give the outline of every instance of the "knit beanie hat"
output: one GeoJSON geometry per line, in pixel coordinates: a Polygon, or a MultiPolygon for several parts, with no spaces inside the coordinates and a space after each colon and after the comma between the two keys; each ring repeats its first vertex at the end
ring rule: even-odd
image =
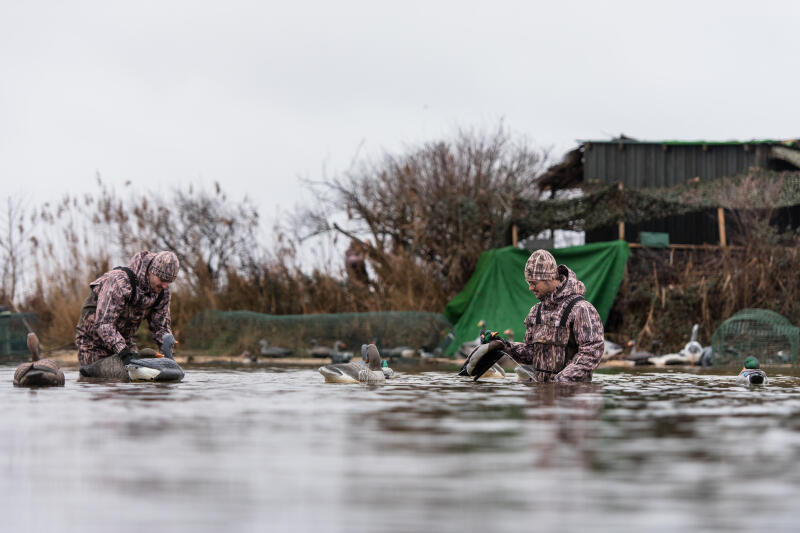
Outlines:
{"type": "Polygon", "coordinates": [[[541,249],[533,252],[528,259],[525,268],[525,278],[529,283],[541,280],[553,280],[558,278],[558,270],[556,261],[552,254],[546,250],[541,249]]]}
{"type": "Polygon", "coordinates": [[[172,282],[176,277],[179,270],[179,261],[175,253],[168,251],[161,251],[156,254],[151,263],[150,268],[150,272],[156,275],[164,282],[172,282]]]}

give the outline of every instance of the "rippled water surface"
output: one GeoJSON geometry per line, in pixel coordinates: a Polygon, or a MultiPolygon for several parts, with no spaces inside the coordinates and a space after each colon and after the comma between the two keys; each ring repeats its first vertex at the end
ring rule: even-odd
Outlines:
{"type": "Polygon", "coordinates": [[[674,531],[685,528],[703,531],[797,531],[800,518],[800,380],[791,369],[768,370],[771,384],[756,390],[734,385],[733,376],[679,372],[598,373],[592,385],[523,385],[512,378],[474,383],[444,371],[407,371],[380,386],[324,384],[315,369],[252,368],[189,368],[184,382],[170,385],[78,383],[76,371],[68,371],[66,388],[30,390],[11,387],[14,366],[0,366],[0,507],[5,531],[226,531],[526,531],[674,531]]]}

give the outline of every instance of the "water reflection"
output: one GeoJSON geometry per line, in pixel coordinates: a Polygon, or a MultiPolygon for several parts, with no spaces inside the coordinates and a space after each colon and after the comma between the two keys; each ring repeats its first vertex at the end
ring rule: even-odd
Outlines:
{"type": "Polygon", "coordinates": [[[532,526],[560,531],[776,530],[792,530],[800,512],[794,503],[800,495],[800,391],[797,378],[782,370],[770,372],[770,386],[757,390],[734,385],[732,376],[677,371],[598,374],[591,385],[527,385],[511,379],[475,382],[444,372],[408,368],[384,385],[325,385],[315,370],[260,367],[243,370],[207,367],[189,368],[184,383],[164,384],[76,382],[77,372],[68,372],[65,389],[24,390],[11,387],[12,367],[0,367],[0,505],[8,531],[221,531],[463,531],[468,530],[515,531],[532,526]]]}

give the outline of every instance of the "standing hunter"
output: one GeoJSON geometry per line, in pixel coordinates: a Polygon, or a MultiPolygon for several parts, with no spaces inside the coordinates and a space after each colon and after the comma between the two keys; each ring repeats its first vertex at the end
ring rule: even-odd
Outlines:
{"type": "Polygon", "coordinates": [[[144,251],[133,256],[128,267],[116,267],[90,283],[90,293],[83,305],[80,318],[76,328],[76,342],[81,375],[92,377],[125,377],[124,365],[138,357],[136,344],[133,338],[143,319],[147,319],[153,340],[160,347],[165,335],[171,334],[170,295],[169,285],[173,282],[179,271],[178,257],[171,251],[152,252],[144,251]]]}
{"type": "Polygon", "coordinates": [[[530,289],[541,302],[534,305],[525,320],[526,333],[523,343],[515,343],[500,339],[491,340],[486,348],[484,361],[471,363],[469,375],[478,375],[505,353],[524,367],[531,379],[536,382],[591,382],[593,370],[598,366],[604,350],[604,329],[599,314],[592,304],[584,299],[585,287],[572,270],[564,265],[557,265],[554,257],[547,250],[536,250],[530,255],[525,267],[525,276],[530,289]]]}

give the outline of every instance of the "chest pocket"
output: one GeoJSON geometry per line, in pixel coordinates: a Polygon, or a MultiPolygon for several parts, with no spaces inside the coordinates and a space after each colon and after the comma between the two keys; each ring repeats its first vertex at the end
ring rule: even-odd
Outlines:
{"type": "Polygon", "coordinates": [[[555,374],[564,369],[577,351],[577,344],[567,325],[570,314],[575,304],[585,299],[580,296],[575,296],[566,305],[556,325],[543,323],[541,317],[541,305],[535,315],[526,317],[525,323],[526,327],[525,343],[535,345],[540,360],[538,365],[542,372],[555,374]]]}

